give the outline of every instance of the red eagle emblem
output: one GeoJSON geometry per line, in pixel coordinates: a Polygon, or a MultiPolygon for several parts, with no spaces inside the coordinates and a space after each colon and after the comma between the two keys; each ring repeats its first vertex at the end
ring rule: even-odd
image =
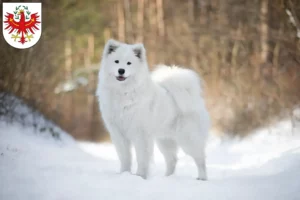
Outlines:
{"type": "Polygon", "coordinates": [[[31,36],[27,36],[30,31],[33,35],[35,33],[33,32],[40,29],[37,26],[37,24],[41,23],[38,18],[39,18],[38,13],[32,14],[31,13],[30,18],[25,18],[24,10],[21,9],[18,13],[17,15],[21,16],[19,21],[15,21],[14,18],[14,14],[10,13],[6,12],[8,13],[4,16],[6,17],[4,22],[7,26],[6,25],[5,30],[8,30],[10,35],[14,30],[15,32],[16,30],[17,34],[14,38],[15,39],[19,38],[21,40],[17,41],[23,44],[26,42],[26,38],[30,41],[30,38],[32,38],[32,34],[31,36]],[[21,37],[18,36],[18,34],[21,34],[21,37]]]}

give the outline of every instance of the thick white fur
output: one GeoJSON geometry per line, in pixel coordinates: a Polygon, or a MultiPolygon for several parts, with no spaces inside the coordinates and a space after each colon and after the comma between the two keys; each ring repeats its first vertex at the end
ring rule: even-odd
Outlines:
{"type": "Polygon", "coordinates": [[[152,73],[149,72],[146,56],[146,52],[142,44],[129,45],[112,40],[109,40],[104,48],[99,75],[99,81],[97,91],[102,117],[111,137],[112,141],[116,148],[121,164],[121,172],[131,170],[131,145],[135,147],[137,159],[138,167],[136,174],[147,179],[151,157],[153,152],[154,141],[156,141],[160,150],[164,156],[167,166],[166,175],[170,175],[174,173],[175,167],[177,160],[177,150],[179,146],[195,160],[198,170],[198,179],[207,180],[206,171],[204,147],[210,126],[209,115],[205,107],[204,101],[201,95],[200,79],[196,73],[191,70],[176,67],[160,66],[152,73]],[[126,81],[120,81],[116,79],[119,67],[125,69],[126,81]],[[141,53],[138,59],[133,50],[137,50],[141,53]],[[115,48],[113,52],[108,53],[111,46],[115,48]],[[120,63],[115,63],[116,59],[120,63]],[[131,61],[131,65],[126,64],[131,61]]]}

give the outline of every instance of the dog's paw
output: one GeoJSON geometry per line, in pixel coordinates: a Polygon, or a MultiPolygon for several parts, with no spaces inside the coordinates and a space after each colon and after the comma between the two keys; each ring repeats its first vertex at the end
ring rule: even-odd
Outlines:
{"type": "Polygon", "coordinates": [[[144,179],[145,181],[147,179],[147,175],[145,174],[140,173],[136,173],[136,176],[138,176],[144,179]]]}
{"type": "Polygon", "coordinates": [[[131,171],[130,167],[121,167],[119,171],[119,173],[127,172],[131,173],[131,171]]]}
{"type": "Polygon", "coordinates": [[[207,178],[205,177],[200,177],[202,178],[198,177],[197,180],[203,181],[207,181],[207,178]]]}

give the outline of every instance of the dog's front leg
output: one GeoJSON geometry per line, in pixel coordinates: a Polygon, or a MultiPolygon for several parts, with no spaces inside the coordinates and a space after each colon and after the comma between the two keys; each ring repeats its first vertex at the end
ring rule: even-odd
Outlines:
{"type": "Polygon", "coordinates": [[[134,143],[136,154],[137,159],[138,167],[136,175],[140,176],[145,179],[147,178],[149,171],[149,167],[153,152],[153,146],[154,144],[152,139],[150,138],[144,137],[140,137],[135,139],[134,143]]]}
{"type": "Polygon", "coordinates": [[[115,146],[120,162],[121,166],[120,167],[120,171],[121,173],[126,171],[130,172],[131,170],[131,145],[129,140],[123,135],[118,133],[119,132],[114,132],[111,136],[112,141],[115,146]]]}

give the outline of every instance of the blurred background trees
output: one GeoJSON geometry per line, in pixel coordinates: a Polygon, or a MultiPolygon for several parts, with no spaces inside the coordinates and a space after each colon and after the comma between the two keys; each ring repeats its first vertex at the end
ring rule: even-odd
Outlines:
{"type": "Polygon", "coordinates": [[[198,72],[205,81],[205,98],[212,117],[214,129],[223,134],[246,135],[252,130],[264,126],[270,126],[274,122],[282,118],[291,117],[293,109],[300,105],[300,0],[294,0],[130,0],[90,0],[86,1],[72,0],[57,1],[43,0],[42,36],[39,42],[32,48],[25,50],[14,49],[7,44],[1,36],[0,43],[0,91],[12,93],[22,98],[33,107],[39,110],[78,139],[101,140],[107,137],[99,114],[97,100],[94,95],[97,81],[97,74],[102,50],[106,40],[112,38],[128,43],[141,42],[145,44],[150,68],[159,63],[174,64],[191,68],[198,72]]]}

